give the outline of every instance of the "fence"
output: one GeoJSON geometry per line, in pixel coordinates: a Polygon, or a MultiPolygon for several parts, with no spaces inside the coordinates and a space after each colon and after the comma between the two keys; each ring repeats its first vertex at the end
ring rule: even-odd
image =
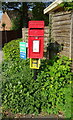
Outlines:
{"type": "Polygon", "coordinates": [[[56,40],[59,44],[63,44],[64,48],[63,46],[63,51],[60,53],[69,57],[71,56],[70,49],[70,30],[71,26],[70,28],[71,24],[71,12],[61,12],[59,13],[54,13],[52,16],[52,36],[54,39],[55,42],[56,40]]]}
{"type": "MultiPolygon", "coordinates": [[[[73,61],[73,11],[61,11],[63,12],[59,12],[55,13],[55,11],[52,15],[52,36],[54,40],[55,41],[59,43],[59,44],[63,44],[63,50],[60,52],[61,54],[69,57],[72,58],[73,61]]],[[[72,64],[72,70],[73,68],[73,62],[72,64]]]]}
{"type": "Polygon", "coordinates": [[[13,30],[9,31],[0,31],[0,44],[2,44],[2,48],[6,42],[7,43],[12,40],[20,38],[22,38],[22,31],[20,30],[14,31],[16,30],[13,30]],[[2,37],[1,38],[1,36],[2,36],[2,37]]]}

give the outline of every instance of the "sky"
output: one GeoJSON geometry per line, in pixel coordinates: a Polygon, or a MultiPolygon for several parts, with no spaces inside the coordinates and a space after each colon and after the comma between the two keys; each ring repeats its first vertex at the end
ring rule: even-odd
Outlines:
{"type": "Polygon", "coordinates": [[[0,11],[0,20],[2,16],[2,11],[0,11]]]}

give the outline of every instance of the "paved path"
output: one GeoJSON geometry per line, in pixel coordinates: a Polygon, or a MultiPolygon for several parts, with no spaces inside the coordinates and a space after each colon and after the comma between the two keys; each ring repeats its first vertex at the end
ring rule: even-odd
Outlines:
{"type": "Polygon", "coordinates": [[[3,52],[0,48],[0,64],[2,62],[3,56],[3,52]]]}

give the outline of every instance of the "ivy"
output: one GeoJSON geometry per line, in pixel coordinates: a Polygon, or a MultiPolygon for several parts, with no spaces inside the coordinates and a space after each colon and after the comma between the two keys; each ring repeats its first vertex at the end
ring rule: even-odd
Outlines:
{"type": "Polygon", "coordinates": [[[67,2],[64,0],[64,4],[63,2],[60,6],[64,8],[64,10],[68,11],[73,10],[73,1],[71,0],[71,2],[67,2]]]}

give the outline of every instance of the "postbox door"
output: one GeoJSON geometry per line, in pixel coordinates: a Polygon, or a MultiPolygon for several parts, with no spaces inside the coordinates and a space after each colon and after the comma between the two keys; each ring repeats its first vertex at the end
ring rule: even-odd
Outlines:
{"type": "Polygon", "coordinates": [[[44,41],[43,37],[39,37],[39,39],[35,39],[35,37],[29,37],[28,40],[29,38],[28,42],[29,40],[28,45],[29,46],[28,49],[29,53],[28,51],[28,57],[31,58],[42,58],[43,56],[44,42],[42,41],[44,41]]]}

